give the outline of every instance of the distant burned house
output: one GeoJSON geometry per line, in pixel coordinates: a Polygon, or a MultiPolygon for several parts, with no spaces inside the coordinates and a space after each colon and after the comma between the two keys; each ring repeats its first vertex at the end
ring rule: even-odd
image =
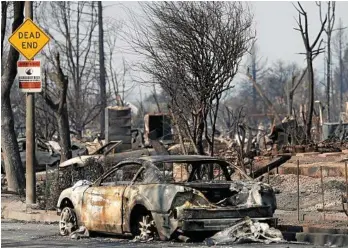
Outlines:
{"type": "Polygon", "coordinates": [[[122,141],[122,144],[118,148],[119,152],[128,150],[132,149],[132,141],[131,112],[131,108],[127,107],[119,106],[112,106],[114,107],[109,107],[105,109],[105,139],[106,143],[113,141],[122,141]]]}
{"type": "Polygon", "coordinates": [[[158,140],[163,141],[161,142],[165,144],[173,142],[173,138],[171,120],[169,116],[169,115],[162,113],[157,113],[153,114],[146,114],[144,118],[144,136],[145,144],[148,145],[150,144],[150,140],[158,140]]]}
{"type": "Polygon", "coordinates": [[[293,144],[300,143],[305,139],[304,132],[304,127],[298,125],[295,119],[291,118],[284,118],[282,122],[280,124],[274,125],[273,126],[271,130],[271,132],[268,137],[276,144],[281,145],[293,144]]]}

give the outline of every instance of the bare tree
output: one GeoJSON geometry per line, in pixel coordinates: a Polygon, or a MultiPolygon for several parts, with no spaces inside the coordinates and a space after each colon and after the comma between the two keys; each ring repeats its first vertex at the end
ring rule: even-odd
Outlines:
{"type": "Polygon", "coordinates": [[[306,56],[307,65],[308,87],[308,107],[307,114],[305,122],[306,126],[306,135],[307,141],[311,140],[311,135],[312,121],[314,106],[314,79],[313,62],[313,58],[324,50],[321,47],[322,40],[319,42],[321,35],[324,30],[325,25],[327,20],[327,16],[324,20],[321,25],[320,31],[318,33],[314,41],[311,44],[309,40],[308,23],[307,12],[303,9],[302,5],[298,2],[298,9],[294,4],[294,6],[298,12],[298,21],[297,19],[298,28],[293,28],[300,32],[305,47],[306,53],[300,53],[306,56]],[[304,25],[302,24],[304,20],[304,25]]]}
{"type": "MultiPolygon", "coordinates": [[[[138,24],[137,35],[134,39],[137,51],[146,57],[147,61],[142,65],[142,69],[151,76],[170,98],[169,104],[173,113],[186,135],[195,147],[196,153],[204,154],[203,141],[203,135],[207,133],[209,113],[213,108],[217,109],[222,93],[234,86],[230,84],[236,74],[242,57],[249,48],[253,37],[251,30],[252,22],[252,16],[247,8],[241,3],[233,2],[157,2],[143,5],[143,9],[146,15],[146,21],[138,24]]],[[[208,138],[211,153],[213,152],[214,136],[214,128],[208,138]]],[[[211,125],[215,128],[214,120],[211,125]]],[[[213,113],[212,119],[216,118],[213,113]]]]}
{"type": "MultiPolygon", "coordinates": [[[[10,47],[6,63],[2,71],[1,80],[1,147],[4,153],[5,170],[8,183],[8,190],[16,192],[23,192],[25,184],[25,180],[23,166],[21,160],[16,136],[14,128],[14,121],[10,98],[10,91],[17,73],[17,62],[19,58],[19,54],[17,50],[12,47],[10,47]]],[[[12,26],[12,33],[22,24],[24,18],[23,14],[24,6],[24,2],[13,2],[14,10],[14,18],[12,26]]],[[[4,35],[2,32],[2,43],[4,35]]],[[[4,31],[3,27],[1,32],[4,31]]]]}
{"type": "Polygon", "coordinates": [[[56,65],[56,72],[52,73],[49,73],[50,78],[55,84],[55,90],[60,92],[59,93],[56,101],[52,100],[51,94],[44,94],[44,98],[49,107],[53,111],[55,116],[57,120],[58,126],[59,140],[61,148],[61,157],[60,161],[63,162],[71,158],[72,156],[71,149],[70,133],[68,113],[67,105],[66,103],[68,87],[68,78],[63,72],[61,66],[59,53],[57,53],[55,57],[56,62],[55,67],[56,65]]]}
{"type": "MultiPolygon", "coordinates": [[[[326,34],[327,38],[327,57],[326,62],[327,66],[326,67],[327,71],[326,76],[326,86],[327,116],[327,120],[331,122],[330,107],[330,97],[332,84],[331,81],[331,74],[332,76],[331,69],[332,58],[331,53],[331,39],[335,21],[335,9],[336,5],[335,1],[328,1],[327,4],[327,12],[325,16],[325,21],[326,19],[328,24],[324,25],[324,30],[326,34]]],[[[318,8],[319,6],[320,20],[323,25],[324,20],[323,22],[322,9],[321,2],[317,2],[318,8]]]]}
{"type": "Polygon", "coordinates": [[[97,15],[97,10],[94,2],[78,1],[80,2],[46,2],[42,4],[39,22],[44,29],[50,36],[52,40],[49,45],[44,54],[48,61],[54,63],[54,57],[50,54],[54,54],[54,50],[60,53],[61,66],[69,78],[69,87],[67,95],[69,106],[69,118],[73,129],[75,129],[80,138],[86,125],[92,121],[99,115],[101,108],[98,84],[98,74],[95,73],[95,69],[98,65],[95,59],[98,41],[93,35],[98,24],[97,15]]]}
{"type": "Polygon", "coordinates": [[[121,66],[115,63],[117,52],[118,47],[116,46],[118,37],[118,35],[121,31],[122,27],[122,23],[109,20],[105,23],[105,48],[106,72],[107,78],[108,90],[107,94],[108,104],[114,104],[114,101],[116,101],[116,105],[120,106],[124,106],[125,100],[126,95],[130,93],[134,88],[135,84],[129,84],[127,79],[131,74],[131,67],[126,61],[124,57],[122,57],[122,62],[121,66]]]}
{"type": "MultiPolygon", "coordinates": [[[[249,59],[250,67],[248,67],[248,74],[250,74],[252,81],[253,82],[258,83],[256,82],[261,81],[264,75],[266,70],[265,71],[264,65],[268,62],[264,61],[261,61],[262,57],[259,56],[259,49],[255,41],[252,45],[251,49],[250,50],[250,54],[249,59]]],[[[257,109],[257,105],[258,97],[257,98],[258,91],[256,87],[255,88],[254,83],[252,83],[252,99],[253,107],[254,109],[252,111],[254,114],[260,111],[257,109]]]]}

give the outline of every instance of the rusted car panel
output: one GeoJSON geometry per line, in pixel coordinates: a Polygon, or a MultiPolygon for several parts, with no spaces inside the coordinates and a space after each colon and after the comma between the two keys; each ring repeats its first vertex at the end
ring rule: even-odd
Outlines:
{"type": "Polygon", "coordinates": [[[241,172],[223,160],[202,156],[155,156],[124,160],[111,169],[95,182],[89,185],[74,186],[62,192],[57,205],[59,211],[66,207],[66,202],[70,201],[78,220],[78,224],[83,226],[92,231],[96,231],[119,234],[128,233],[137,233],[139,217],[148,213],[152,217],[160,240],[168,240],[178,231],[182,232],[203,231],[219,231],[236,222],[245,216],[264,221],[275,222],[273,215],[276,205],[274,193],[271,187],[265,184],[253,182],[246,174],[244,181],[232,181],[228,166],[233,167],[232,172],[241,172]],[[179,163],[191,164],[189,171],[182,181],[175,179],[175,175],[168,169],[176,170],[179,163]],[[213,179],[207,184],[202,165],[212,163],[222,166],[218,169],[214,167],[213,179]],[[220,178],[224,175],[225,179],[220,178]]]}
{"type": "Polygon", "coordinates": [[[126,151],[124,152],[112,154],[108,153],[104,154],[99,152],[99,151],[94,152],[94,154],[90,155],[85,155],[76,157],[59,164],[59,167],[62,168],[71,166],[82,167],[86,166],[87,162],[92,161],[90,160],[96,161],[101,163],[105,163],[110,162],[117,163],[126,158],[133,157],[147,156],[151,155],[155,153],[153,149],[140,149],[138,150],[126,151]]]}
{"type": "Polygon", "coordinates": [[[122,201],[121,197],[125,187],[120,186],[114,187],[109,186],[100,188],[94,187],[89,188],[84,194],[82,207],[81,208],[81,224],[88,229],[97,231],[115,233],[122,233],[122,212],[122,201]]]}

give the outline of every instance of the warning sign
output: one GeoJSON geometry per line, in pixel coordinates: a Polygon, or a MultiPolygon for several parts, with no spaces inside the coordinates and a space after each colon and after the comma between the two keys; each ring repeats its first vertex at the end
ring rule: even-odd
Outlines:
{"type": "Polygon", "coordinates": [[[17,63],[18,73],[19,89],[23,92],[41,92],[42,90],[41,77],[41,65],[40,61],[18,61],[17,63]]]}
{"type": "Polygon", "coordinates": [[[41,51],[44,46],[48,43],[50,39],[32,20],[28,18],[24,22],[14,33],[10,36],[9,41],[14,48],[20,52],[23,56],[29,60],[33,59],[36,54],[41,51]]]}

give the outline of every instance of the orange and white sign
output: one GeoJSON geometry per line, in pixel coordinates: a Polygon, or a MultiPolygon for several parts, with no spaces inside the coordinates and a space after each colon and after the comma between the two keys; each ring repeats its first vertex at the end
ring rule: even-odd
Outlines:
{"type": "Polygon", "coordinates": [[[18,73],[19,89],[23,92],[41,92],[42,90],[41,75],[41,65],[40,61],[36,60],[31,60],[33,61],[18,61],[17,64],[18,73]]]}

